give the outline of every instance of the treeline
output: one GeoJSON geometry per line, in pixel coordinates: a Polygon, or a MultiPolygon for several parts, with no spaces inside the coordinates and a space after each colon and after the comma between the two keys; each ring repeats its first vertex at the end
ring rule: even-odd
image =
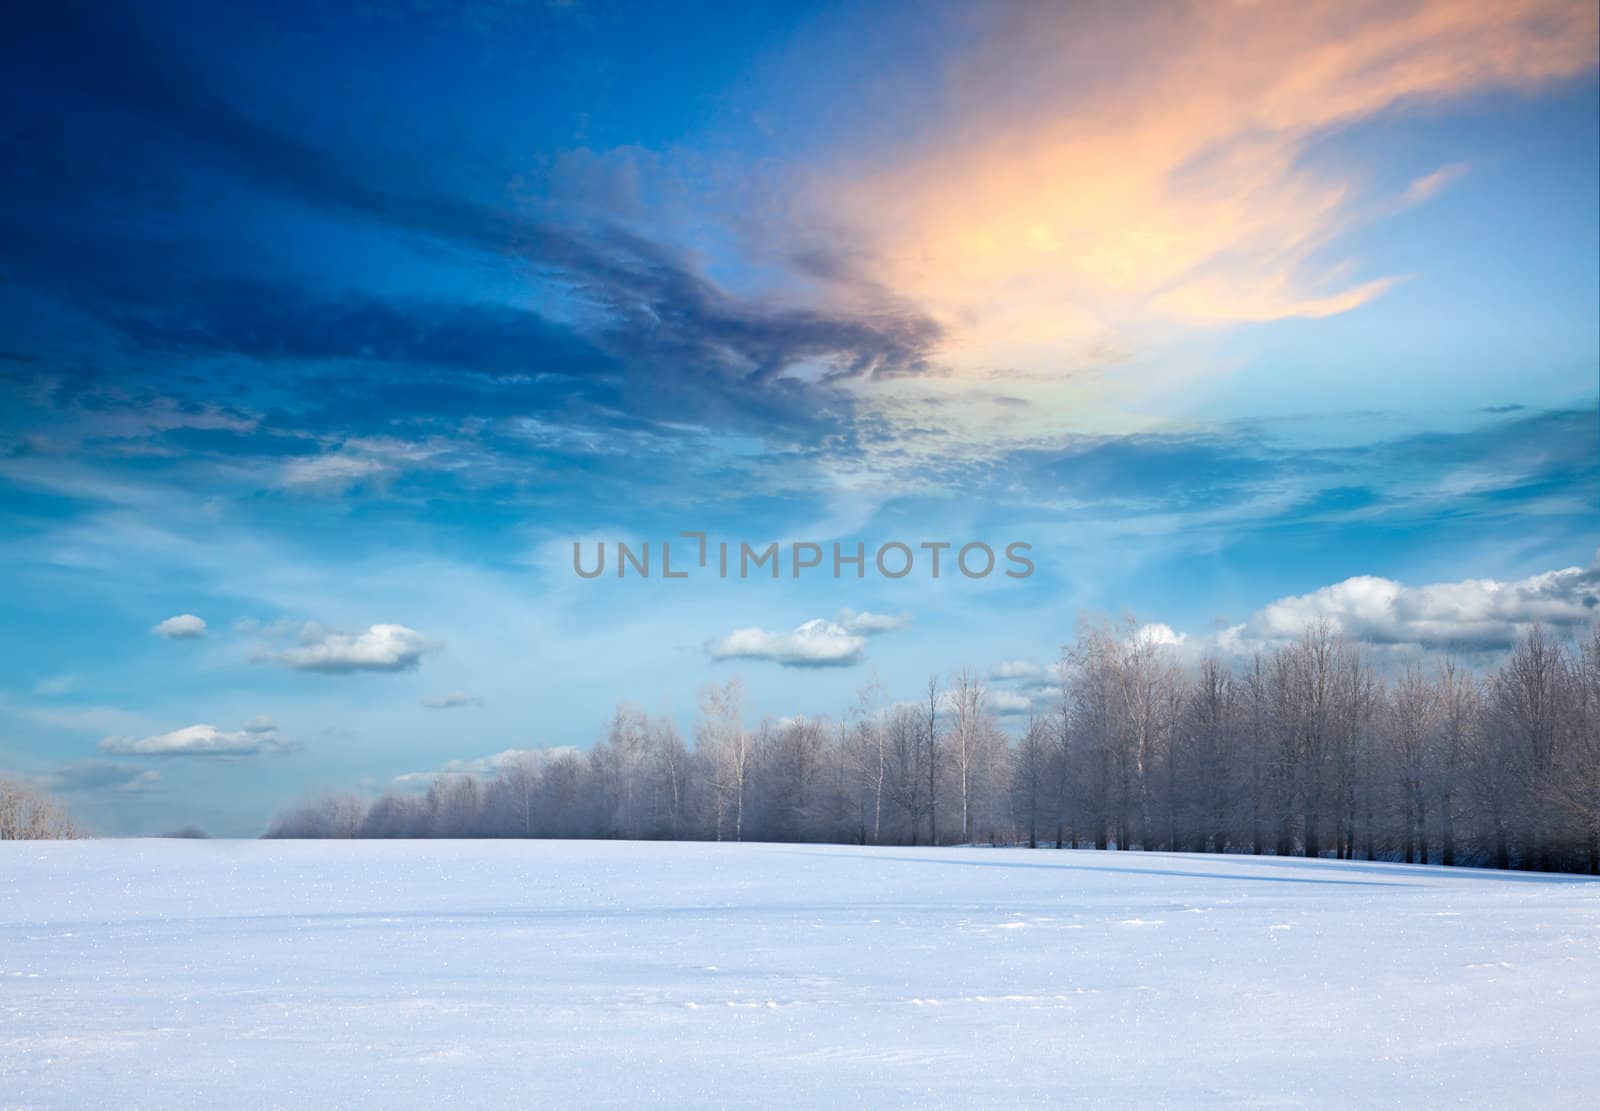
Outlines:
{"type": "Polygon", "coordinates": [[[1563,644],[1537,626],[1487,675],[1448,661],[1380,674],[1368,653],[1319,624],[1297,641],[1232,667],[1214,656],[1186,669],[1172,646],[1130,625],[1088,625],[1063,655],[1041,712],[1013,739],[1001,727],[983,683],[971,671],[929,684],[916,703],[887,704],[880,689],[870,686],[839,720],[784,719],[746,727],[738,681],[703,691],[692,746],[669,721],[624,704],[592,750],[512,753],[489,775],[439,774],[424,793],[389,792],[369,804],[351,796],[316,799],[278,815],[268,837],[586,837],[918,844],[986,842],[1040,846],[1262,853],[1600,872],[1600,625],[1578,645],[1563,644]]]}

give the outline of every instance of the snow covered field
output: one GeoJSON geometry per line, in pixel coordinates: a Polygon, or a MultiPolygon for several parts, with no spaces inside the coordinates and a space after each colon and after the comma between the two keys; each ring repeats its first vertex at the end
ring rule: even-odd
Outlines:
{"type": "Polygon", "coordinates": [[[1593,1106],[1600,1078],[1600,883],[1574,878],[1334,862],[1128,853],[581,842],[0,842],[0,1107],[428,1105],[1035,1106],[1094,1103],[1593,1106]]]}

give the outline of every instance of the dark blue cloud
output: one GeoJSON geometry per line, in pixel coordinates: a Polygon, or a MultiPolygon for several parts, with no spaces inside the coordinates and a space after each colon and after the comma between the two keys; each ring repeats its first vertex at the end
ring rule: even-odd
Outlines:
{"type": "MultiPolygon", "coordinates": [[[[821,365],[824,376],[889,375],[924,371],[941,331],[930,319],[903,305],[852,313],[788,307],[734,297],[700,274],[676,250],[602,220],[587,228],[552,225],[436,186],[433,173],[399,156],[351,147],[335,149],[238,108],[247,90],[233,89],[157,33],[116,9],[70,4],[23,6],[8,18],[12,102],[30,104],[4,133],[22,169],[0,204],[1,258],[17,283],[40,285],[117,325],[142,346],[252,357],[358,358],[450,366],[486,373],[592,372],[613,363],[634,380],[684,379],[692,392],[756,388],[801,365],[821,365]],[[271,261],[280,247],[253,235],[239,191],[300,205],[375,234],[416,238],[464,252],[521,279],[535,298],[558,299],[581,310],[584,336],[521,308],[385,300],[374,294],[327,295],[271,261]],[[63,117],[40,105],[71,105],[63,117]]],[[[361,284],[355,269],[328,277],[327,285],[361,284]]]]}
{"type": "Polygon", "coordinates": [[[1283,474],[1286,467],[1299,471],[1318,464],[1310,458],[1286,456],[1252,432],[1231,429],[1222,431],[1079,438],[1056,450],[1017,452],[997,474],[999,482],[1018,482],[1047,496],[1110,503],[1148,503],[1169,510],[1181,507],[1194,508],[1228,501],[1283,474]]]}

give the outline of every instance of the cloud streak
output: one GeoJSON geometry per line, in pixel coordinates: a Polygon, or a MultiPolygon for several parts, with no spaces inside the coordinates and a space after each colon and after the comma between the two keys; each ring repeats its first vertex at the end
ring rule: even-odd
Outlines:
{"type": "Polygon", "coordinates": [[[458,690],[441,696],[424,699],[423,706],[429,709],[449,709],[481,704],[482,700],[479,696],[458,690]]]}
{"type": "Polygon", "coordinates": [[[151,790],[161,785],[162,777],[159,772],[131,764],[99,760],[84,760],[68,764],[47,775],[40,777],[40,785],[51,791],[66,793],[107,791],[122,793],[138,793],[151,790]]]}

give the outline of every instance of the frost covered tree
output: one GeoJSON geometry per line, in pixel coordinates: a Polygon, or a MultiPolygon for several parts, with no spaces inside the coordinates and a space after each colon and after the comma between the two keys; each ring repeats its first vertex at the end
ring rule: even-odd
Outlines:
{"type": "Polygon", "coordinates": [[[928,786],[926,805],[928,821],[928,844],[938,844],[937,814],[938,778],[941,765],[941,748],[938,721],[941,696],[936,676],[930,676],[927,683],[922,737],[925,747],[923,758],[926,771],[928,786]]]}
{"type": "Polygon", "coordinates": [[[1051,744],[1047,728],[1035,717],[1030,716],[1017,747],[1014,763],[1013,789],[1016,796],[1014,807],[1021,821],[1030,848],[1037,848],[1041,821],[1045,816],[1050,786],[1051,744]]]}
{"type": "Polygon", "coordinates": [[[0,775],[0,840],[42,840],[73,839],[83,836],[66,809],[38,788],[24,781],[0,775]]]}
{"type": "Polygon", "coordinates": [[[974,792],[981,774],[984,723],[983,714],[984,688],[970,669],[963,669],[955,675],[949,697],[952,718],[947,745],[948,759],[954,780],[956,797],[961,823],[961,843],[972,843],[972,818],[974,810],[974,792]]]}
{"type": "Polygon", "coordinates": [[[751,739],[743,724],[743,688],[738,679],[732,679],[722,686],[708,685],[701,693],[700,720],[696,734],[698,750],[704,754],[703,768],[713,799],[716,840],[742,840],[746,791],[750,767],[751,739]]]}

